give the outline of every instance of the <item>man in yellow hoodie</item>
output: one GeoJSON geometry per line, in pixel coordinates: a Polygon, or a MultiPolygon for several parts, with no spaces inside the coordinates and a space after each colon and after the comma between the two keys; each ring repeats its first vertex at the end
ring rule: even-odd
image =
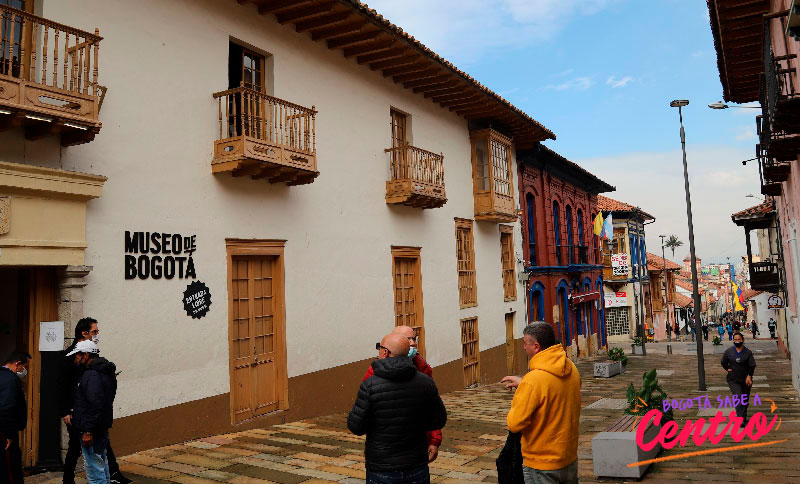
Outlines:
{"type": "MultiPolygon", "coordinates": [[[[551,483],[577,483],[577,452],[579,432],[580,398],[581,379],[576,366],[567,357],[561,345],[556,344],[553,328],[547,322],[537,322],[525,327],[523,334],[523,348],[530,358],[529,371],[520,381],[513,399],[507,422],[510,432],[521,433],[521,445],[523,460],[523,472],[526,484],[551,483]]],[[[503,381],[514,381],[512,376],[503,381]]]]}

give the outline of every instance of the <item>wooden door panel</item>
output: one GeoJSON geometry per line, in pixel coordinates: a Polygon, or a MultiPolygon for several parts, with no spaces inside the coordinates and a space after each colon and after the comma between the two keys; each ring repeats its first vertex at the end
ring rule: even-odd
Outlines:
{"type": "Polygon", "coordinates": [[[395,312],[395,326],[410,326],[418,337],[418,351],[424,358],[425,354],[425,338],[424,323],[422,315],[422,308],[420,262],[420,257],[406,257],[394,255],[393,260],[393,277],[395,312]]]}
{"type": "Polygon", "coordinates": [[[506,330],[506,339],[507,361],[507,368],[508,374],[514,374],[514,365],[515,355],[513,326],[514,320],[514,313],[508,313],[505,318],[506,330]]]}
{"type": "Polygon", "coordinates": [[[274,358],[266,360],[260,360],[253,365],[253,375],[255,379],[255,402],[254,415],[259,415],[277,410],[278,406],[277,391],[276,383],[277,377],[276,372],[277,370],[274,358]]]}

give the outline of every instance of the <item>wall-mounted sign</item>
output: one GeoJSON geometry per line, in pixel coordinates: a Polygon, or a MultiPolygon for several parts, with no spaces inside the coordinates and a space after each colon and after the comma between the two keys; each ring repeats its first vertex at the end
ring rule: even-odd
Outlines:
{"type": "Polygon", "coordinates": [[[611,254],[611,262],[613,274],[615,276],[627,276],[629,269],[629,259],[628,254],[624,253],[620,253],[616,254],[611,254]]]}
{"type": "Polygon", "coordinates": [[[610,293],[606,292],[604,295],[605,308],[613,307],[627,306],[627,292],[622,292],[610,293]]]}
{"type": "Polygon", "coordinates": [[[210,292],[207,286],[203,283],[199,281],[194,281],[189,284],[183,294],[183,298],[184,308],[189,316],[195,319],[201,318],[207,314],[210,308],[211,302],[210,292]]]}
{"type": "Polygon", "coordinates": [[[125,279],[133,279],[137,277],[141,279],[151,278],[156,279],[171,279],[177,276],[179,279],[197,278],[192,254],[196,249],[196,235],[186,236],[179,234],[152,232],[135,232],[125,231],[125,279]]]}
{"type": "Polygon", "coordinates": [[[39,352],[50,351],[62,351],[64,348],[64,321],[49,321],[47,322],[40,322],[39,352]]]}
{"type": "Polygon", "coordinates": [[[783,309],[784,307],[784,302],[782,298],[776,295],[771,295],[768,299],[768,308],[771,309],[783,309]]]}

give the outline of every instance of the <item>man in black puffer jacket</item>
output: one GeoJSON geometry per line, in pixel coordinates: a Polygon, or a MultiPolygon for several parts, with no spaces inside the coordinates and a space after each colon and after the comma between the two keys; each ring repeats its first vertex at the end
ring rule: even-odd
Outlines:
{"type": "Polygon", "coordinates": [[[90,484],[109,484],[110,478],[106,449],[113,420],[113,404],[117,388],[116,371],[115,365],[99,355],[99,350],[96,344],[90,340],[79,341],[67,356],[74,356],[76,365],[82,370],[77,387],[74,394],[72,424],[81,435],[82,452],[86,466],[86,477],[90,484]]]}
{"type": "Polygon", "coordinates": [[[365,454],[367,482],[383,484],[408,483],[429,483],[427,431],[442,429],[446,422],[446,410],[433,380],[418,371],[408,355],[409,343],[405,336],[398,334],[388,334],[379,345],[379,359],[372,363],[374,375],[362,382],[353,407],[348,416],[347,424],[350,431],[357,435],[366,434],[365,454]]]}

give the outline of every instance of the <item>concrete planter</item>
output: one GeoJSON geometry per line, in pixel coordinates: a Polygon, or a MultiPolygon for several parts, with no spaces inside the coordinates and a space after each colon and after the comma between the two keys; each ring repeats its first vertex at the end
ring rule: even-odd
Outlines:
{"type": "Polygon", "coordinates": [[[631,345],[632,347],[632,354],[635,355],[643,355],[643,351],[641,346],[637,345],[631,345]]]}
{"type": "MultiPolygon", "coordinates": [[[[634,431],[606,431],[598,433],[592,440],[592,455],[595,477],[604,477],[628,478],[639,479],[645,474],[651,464],[635,467],[627,467],[627,464],[652,459],[658,456],[662,449],[660,444],[647,452],[643,451],[636,443],[634,431]]],[[[661,427],[650,425],[645,433],[645,442],[653,441],[661,427]]],[[[630,420],[623,428],[630,429],[634,420],[630,420]]]]}
{"type": "Polygon", "coordinates": [[[604,362],[594,363],[594,377],[599,378],[609,378],[621,373],[622,371],[622,365],[620,361],[614,362],[604,362]]]}
{"type": "Polygon", "coordinates": [[[725,350],[725,349],[723,345],[713,345],[713,354],[723,354],[725,350]]]}

